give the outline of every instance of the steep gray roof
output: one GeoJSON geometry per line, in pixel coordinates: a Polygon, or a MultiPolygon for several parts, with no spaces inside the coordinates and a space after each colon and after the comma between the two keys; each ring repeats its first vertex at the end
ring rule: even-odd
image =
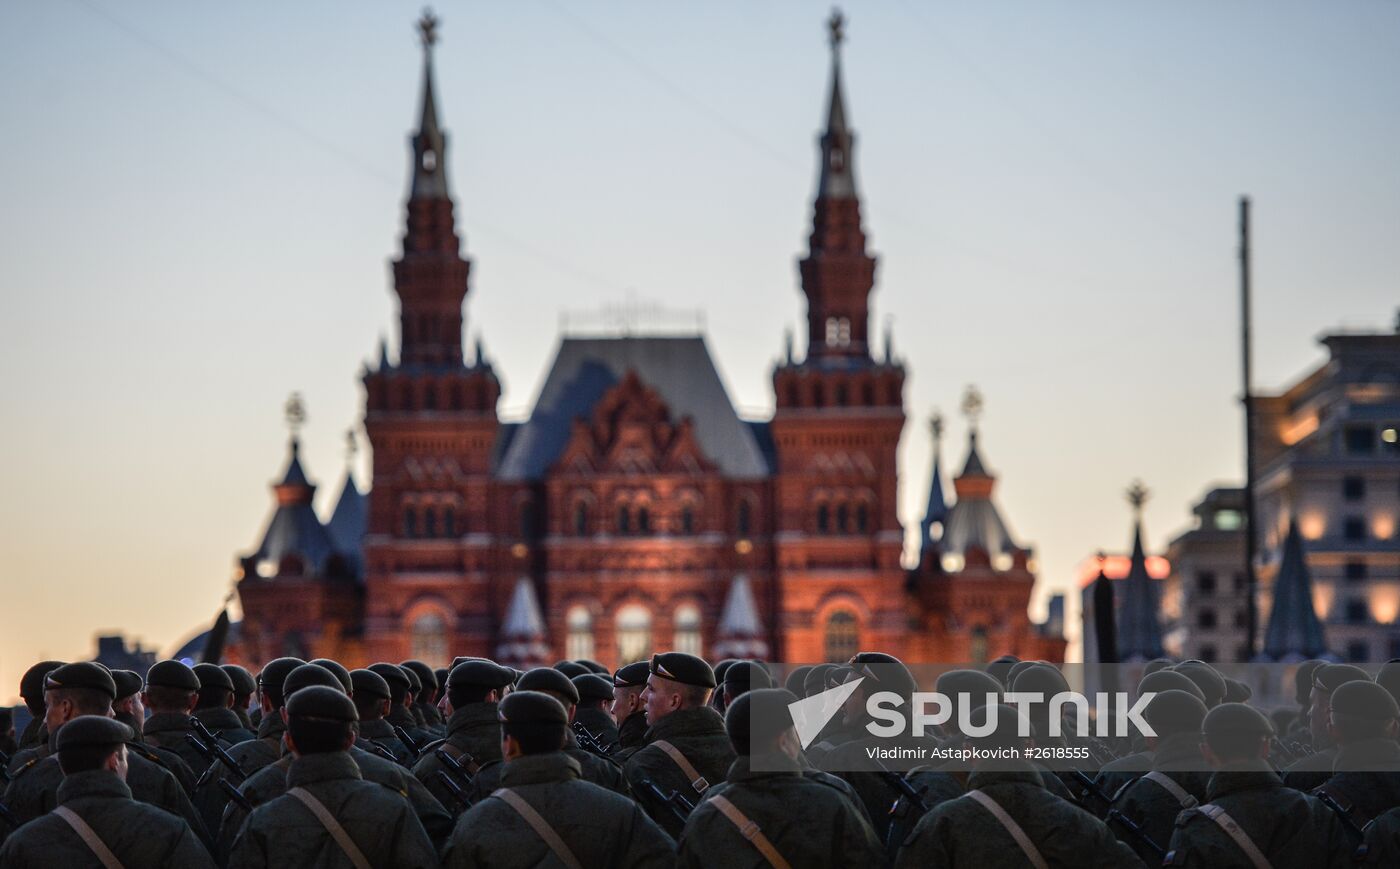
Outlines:
{"type": "Polygon", "coordinates": [[[718,625],[717,634],[724,637],[754,637],[761,636],[763,631],[756,603],[747,576],[739,574],[732,580],[718,625]]]}
{"type": "Polygon", "coordinates": [[[353,474],[347,472],[341,493],[326,528],[335,551],[343,556],[357,578],[361,576],[362,556],[362,540],[367,527],[368,509],[368,496],[358,491],[353,474]]]}
{"type": "Polygon", "coordinates": [[[948,515],[948,510],[940,470],[941,459],[938,443],[935,439],[935,453],[929,493],[925,513],[920,525],[921,533],[920,555],[932,545],[932,526],[936,523],[943,523],[948,515]]]}
{"type": "MultiPolygon", "coordinates": [[[[990,556],[1014,552],[1021,548],[1016,544],[991,497],[989,488],[986,496],[980,492],[961,494],[945,516],[943,534],[939,541],[940,553],[964,555],[973,546],[979,547],[990,556]]],[[[976,449],[975,431],[970,438],[969,453],[963,473],[957,478],[992,479],[985,470],[976,449]]]]}
{"type": "Polygon", "coordinates": [[[658,337],[564,338],[534,405],[530,419],[513,432],[496,472],[501,479],[528,480],[541,478],[567,445],[575,417],[588,417],[597,401],[631,369],[666,402],[674,420],[692,417],[699,448],[729,477],[754,478],[768,476],[771,470],[752,428],[738,417],[702,336],[658,337]]]}
{"type": "Polygon", "coordinates": [[[1159,615],[1160,604],[1157,593],[1157,585],[1147,572],[1145,551],[1141,539],[1141,522],[1135,525],[1133,547],[1129,571],[1117,591],[1118,595],[1116,632],[1118,659],[1122,661],[1150,660],[1163,656],[1159,615]]]}
{"type": "Polygon", "coordinates": [[[1308,659],[1321,656],[1326,650],[1323,627],[1314,609],[1310,574],[1304,555],[1301,536],[1295,520],[1290,523],[1289,533],[1285,541],[1282,562],[1273,585],[1273,602],[1264,642],[1264,654],[1275,661],[1308,659]]]}
{"type": "Polygon", "coordinates": [[[295,555],[301,558],[308,574],[320,574],[334,549],[330,536],[313,509],[312,500],[316,487],[309,483],[299,461],[299,443],[293,439],[289,462],[282,481],[274,486],[279,502],[269,522],[260,544],[252,557],[258,561],[268,561],[278,565],[287,555],[295,555]]]}

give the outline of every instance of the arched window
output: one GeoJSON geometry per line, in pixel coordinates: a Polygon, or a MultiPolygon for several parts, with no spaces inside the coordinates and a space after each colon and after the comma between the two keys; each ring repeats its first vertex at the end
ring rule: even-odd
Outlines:
{"type": "Polygon", "coordinates": [[[741,537],[747,537],[751,534],[752,524],[752,509],[750,503],[747,499],[740,499],[737,510],[736,527],[737,534],[741,537]]]}
{"type": "Polygon", "coordinates": [[[411,507],[405,507],[403,514],[403,535],[407,538],[413,538],[418,536],[417,516],[416,511],[411,507]]]}
{"type": "Polygon", "coordinates": [[[631,514],[627,504],[620,504],[617,510],[616,525],[617,534],[624,535],[631,533],[631,514]]]}
{"type": "Polygon", "coordinates": [[[621,608],[616,617],[616,630],[619,666],[648,658],[651,652],[651,616],[649,611],[637,604],[631,604],[621,608]]]}
{"type": "Polygon", "coordinates": [[[674,650],[701,657],[702,651],[701,618],[699,609],[694,603],[685,603],[677,608],[674,618],[674,650]]]}
{"type": "Polygon", "coordinates": [[[695,523],[694,508],[689,504],[682,506],[680,521],[680,532],[684,535],[691,535],[695,533],[695,523]]]}
{"type": "Polygon", "coordinates": [[[830,532],[830,513],[828,505],[824,503],[817,506],[816,518],[817,532],[821,534],[825,534],[830,532]]]}
{"type": "Polygon", "coordinates": [[[826,662],[844,663],[859,651],[859,636],[856,616],[848,610],[838,609],[830,614],[826,620],[824,641],[825,649],[825,658],[826,662]]]}
{"type": "Polygon", "coordinates": [[[443,515],[443,535],[450,538],[457,536],[455,507],[449,505],[444,508],[443,515]]]}
{"type": "Polygon", "coordinates": [[[838,505],[836,513],[836,528],[839,533],[848,533],[850,530],[850,521],[848,505],[844,502],[838,505]]]}
{"type": "Polygon", "coordinates": [[[427,612],[414,619],[410,628],[410,652],[413,659],[420,660],[433,668],[446,666],[449,661],[446,623],[442,616],[434,612],[427,612]]]}
{"type": "Polygon", "coordinates": [[[987,632],[984,627],[978,626],[973,628],[971,632],[970,655],[970,663],[977,665],[987,664],[988,646],[987,632]]]}
{"type": "Polygon", "coordinates": [[[434,508],[429,507],[424,510],[424,536],[430,538],[436,537],[438,533],[437,520],[437,514],[434,508]]]}
{"type": "Polygon", "coordinates": [[[636,525],[638,534],[646,534],[650,533],[650,524],[649,509],[644,505],[638,508],[636,525]]]}
{"type": "Polygon", "coordinates": [[[594,639],[592,625],[592,615],[586,606],[578,605],[569,609],[566,618],[567,633],[566,646],[566,657],[570,659],[592,658],[594,654],[594,639]]]}
{"type": "Polygon", "coordinates": [[[573,513],[573,533],[577,536],[586,536],[589,532],[589,511],[587,503],[581,500],[575,503],[573,513]]]}

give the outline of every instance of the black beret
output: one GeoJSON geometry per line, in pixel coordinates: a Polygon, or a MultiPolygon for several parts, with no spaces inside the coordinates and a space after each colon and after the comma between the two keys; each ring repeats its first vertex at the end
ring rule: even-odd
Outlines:
{"type": "Polygon", "coordinates": [[[944,672],[938,676],[935,685],[935,691],[952,699],[960,704],[959,695],[966,695],[970,708],[975,709],[986,705],[988,694],[994,695],[994,701],[999,698],[1004,689],[1000,682],[987,672],[970,669],[957,669],[944,672]]]}
{"type": "Polygon", "coordinates": [[[1207,707],[1212,708],[1223,701],[1226,693],[1226,685],[1224,677],[1214,668],[1207,663],[1197,660],[1189,660],[1174,666],[1174,670],[1190,678],[1200,689],[1207,707]]]}
{"type": "Polygon", "coordinates": [[[1344,684],[1354,681],[1370,681],[1370,676],[1361,668],[1348,664],[1326,664],[1316,669],[1313,674],[1314,686],[1324,691],[1333,692],[1344,684]]]}
{"type": "Polygon", "coordinates": [[[975,741],[988,741],[1003,745],[1012,744],[1019,740],[1032,738],[1037,734],[1032,722],[1015,707],[1004,704],[983,706],[980,713],[968,716],[973,727],[984,725],[987,721],[987,716],[994,715],[993,727],[990,733],[971,738],[975,741]]]}
{"type": "Polygon", "coordinates": [[[532,691],[549,693],[556,696],[565,705],[577,705],[579,698],[578,691],[569,677],[559,670],[552,667],[542,667],[532,669],[523,674],[516,683],[516,691],[532,691]]]}
{"type": "Polygon", "coordinates": [[[1174,665],[1174,660],[1167,658],[1156,658],[1144,664],[1143,674],[1146,675],[1166,669],[1174,665]]]}
{"type": "Polygon", "coordinates": [[[645,661],[640,661],[623,666],[616,671],[613,677],[613,684],[617,687],[640,687],[645,685],[650,672],[650,663],[645,661]]]}
{"type": "Polygon", "coordinates": [[[1225,677],[1226,688],[1226,692],[1224,696],[1224,702],[1246,702],[1252,695],[1252,688],[1247,684],[1229,677],[1225,677]]]}
{"type": "Polygon", "coordinates": [[[747,692],[729,704],[725,716],[725,730],[735,750],[746,755],[754,742],[765,745],[793,726],[789,705],[799,700],[792,692],[779,688],[766,688],[747,692]]]}
{"type": "Polygon", "coordinates": [[[345,695],[343,687],[340,682],[331,671],[321,666],[309,663],[298,666],[287,675],[283,682],[282,689],[284,697],[289,701],[294,694],[309,687],[318,686],[329,687],[345,695]]]}
{"type": "Polygon", "coordinates": [[[515,678],[514,672],[491,661],[483,659],[469,659],[453,668],[448,677],[448,688],[461,687],[501,688],[512,683],[515,678]]]}
{"type": "Polygon", "coordinates": [[[571,681],[575,687],[581,701],[609,701],[613,699],[613,687],[612,682],[603,676],[593,673],[589,673],[573,677],[571,681]]]}
{"type": "Polygon", "coordinates": [[[312,685],[297,691],[288,698],[286,708],[289,718],[319,718],[351,722],[358,722],[358,714],[352,701],[340,690],[338,681],[333,685],[312,685]]]}
{"type": "Polygon", "coordinates": [[[498,707],[498,717],[501,722],[516,724],[555,724],[562,727],[568,725],[568,717],[564,706],[551,695],[536,691],[522,690],[513,692],[503,699],[498,707]]]}
{"type": "Polygon", "coordinates": [[[411,680],[406,672],[402,668],[395,664],[384,662],[376,662],[367,668],[377,673],[386,680],[391,690],[400,693],[411,690],[411,680]]]}
{"type": "MultiPolygon", "coordinates": [[[[908,697],[917,689],[917,683],[905,664],[894,656],[878,652],[862,652],[853,656],[848,665],[860,675],[866,676],[878,683],[879,690],[893,692],[903,697],[908,697]]],[[[876,692],[867,688],[866,693],[871,694],[876,692]]]]}
{"type": "Polygon", "coordinates": [[[1160,738],[1181,733],[1199,733],[1207,711],[1203,701],[1195,694],[1183,690],[1171,689],[1155,694],[1143,712],[1143,717],[1160,738]]]}
{"type": "Polygon", "coordinates": [[[774,684],[772,678],[764,668],[754,661],[741,660],[732,662],[730,666],[726,668],[723,680],[724,684],[735,686],[731,691],[740,688],[744,691],[774,688],[774,684]]]}
{"type": "Polygon", "coordinates": [[[604,676],[610,676],[610,671],[600,663],[594,660],[593,659],[579,659],[575,662],[585,667],[591,673],[604,676]]]}
{"type": "Polygon", "coordinates": [[[149,668],[146,677],[146,687],[165,687],[185,691],[198,691],[200,687],[199,679],[188,665],[176,660],[165,660],[156,663],[149,668]]]}
{"type": "Polygon", "coordinates": [[[696,656],[679,652],[668,652],[652,655],[649,667],[650,673],[686,685],[713,689],[716,685],[714,671],[704,660],[696,656]]]}
{"type": "Polygon", "coordinates": [[[1004,686],[1009,687],[1008,683],[1010,670],[1016,664],[1020,662],[1019,658],[1013,655],[1004,655],[986,664],[986,671],[995,678],[1004,686]]]}
{"type": "Polygon", "coordinates": [[[562,660],[555,663],[552,668],[560,672],[571,679],[575,676],[582,675],[589,672],[588,668],[576,662],[568,660],[562,660]]]}
{"type": "Polygon", "coordinates": [[[796,696],[801,697],[805,697],[804,683],[805,677],[812,668],[810,665],[800,665],[789,671],[785,679],[784,688],[796,696]]]}
{"type": "Polygon", "coordinates": [[[256,693],[257,687],[256,681],[250,672],[242,666],[233,664],[225,664],[221,667],[229,677],[236,695],[249,695],[256,693]]]}
{"type": "Polygon", "coordinates": [[[488,661],[492,663],[496,663],[485,658],[466,656],[459,656],[454,658],[448,669],[449,673],[454,669],[461,664],[473,661],[488,661]]]}
{"type": "Polygon", "coordinates": [[[1370,721],[1384,721],[1400,717],[1400,710],[1394,697],[1382,686],[1373,682],[1354,680],[1341,685],[1333,692],[1330,700],[1331,710],[1334,715],[1343,715],[1370,721]]]}
{"type": "Polygon", "coordinates": [[[831,687],[828,683],[828,675],[835,666],[829,663],[821,663],[811,667],[805,674],[803,684],[803,692],[805,696],[812,696],[831,687]]]}
{"type": "Polygon", "coordinates": [[[417,693],[435,692],[440,684],[433,669],[423,662],[416,660],[410,660],[399,663],[401,667],[417,677],[418,684],[417,693]]]}
{"type": "Polygon", "coordinates": [[[1313,678],[1318,668],[1325,665],[1325,661],[1314,659],[1301,662],[1295,672],[1295,700],[1300,705],[1309,705],[1311,693],[1313,686],[1313,678]]]}
{"type": "Polygon", "coordinates": [[[1022,671],[1040,662],[1031,660],[1024,660],[1013,664],[1007,674],[1007,685],[1011,686],[1022,671]]]}
{"type": "Polygon", "coordinates": [[[408,678],[409,684],[409,692],[416,695],[422,693],[422,681],[416,672],[412,669],[399,664],[399,670],[408,678]]]}
{"type": "Polygon", "coordinates": [[[135,735],[131,728],[113,718],[96,715],[81,715],[70,720],[60,727],[56,737],[56,749],[61,752],[73,748],[92,746],[114,746],[134,739],[135,735]]]}
{"type": "Polygon", "coordinates": [[[301,659],[293,657],[283,657],[275,659],[264,666],[258,674],[258,684],[264,690],[280,691],[288,674],[298,667],[307,663],[301,659]]]}
{"type": "Polygon", "coordinates": [[[1036,663],[1018,672],[1012,683],[1012,691],[1017,692],[1040,692],[1045,694],[1047,701],[1052,694],[1068,691],[1069,685],[1063,673],[1053,665],[1036,663]]]}
{"type": "Polygon", "coordinates": [[[79,662],[63,665],[50,671],[45,678],[45,690],[69,688],[80,688],[103,692],[113,700],[117,698],[115,682],[110,671],[98,664],[90,662],[79,662]]]}
{"type": "Polygon", "coordinates": [[[1400,662],[1388,662],[1381,667],[1376,677],[1376,682],[1385,688],[1400,702],[1400,662]]]}
{"type": "Polygon", "coordinates": [[[738,659],[730,658],[726,658],[715,664],[713,668],[717,684],[724,682],[724,676],[727,671],[738,659]]]}
{"type": "Polygon", "coordinates": [[[1196,682],[1181,673],[1171,670],[1160,670],[1144,676],[1138,686],[1138,695],[1153,692],[1162,692],[1170,690],[1179,690],[1189,692],[1204,702],[1206,697],[1196,682]]]}
{"type": "Polygon", "coordinates": [[[1272,736],[1274,732],[1272,724],[1262,712],[1242,703],[1223,703],[1210,710],[1203,720],[1202,729],[1208,738],[1213,735],[1238,734],[1264,736],[1272,736]]]}
{"type": "Polygon", "coordinates": [[[115,699],[121,699],[130,697],[140,692],[144,686],[144,680],[140,674],[130,670],[111,670],[116,690],[115,699]]]}
{"type": "Polygon", "coordinates": [[[326,669],[334,675],[346,694],[350,693],[352,688],[349,676],[349,670],[337,661],[326,658],[318,658],[308,662],[326,669]]]}
{"type": "Polygon", "coordinates": [[[210,688],[218,688],[233,693],[234,685],[231,678],[220,666],[210,663],[201,663],[194,666],[193,671],[198,680],[201,691],[210,688]]]}
{"type": "Polygon", "coordinates": [[[59,661],[42,661],[32,666],[26,670],[21,679],[20,695],[24,698],[30,700],[42,700],[45,689],[45,680],[49,673],[63,666],[65,662],[59,661]]]}
{"type": "Polygon", "coordinates": [[[392,693],[387,682],[380,674],[368,669],[357,669],[350,672],[353,697],[372,696],[384,700],[392,700],[392,693]]]}
{"type": "Polygon", "coordinates": [[[450,672],[449,668],[435,668],[434,672],[436,683],[439,689],[445,690],[450,672]]]}

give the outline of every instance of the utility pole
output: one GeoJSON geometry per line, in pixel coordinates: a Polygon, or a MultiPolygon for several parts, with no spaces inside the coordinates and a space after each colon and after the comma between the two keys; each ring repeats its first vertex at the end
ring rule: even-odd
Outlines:
{"type": "Polygon", "coordinates": [[[1254,457],[1254,399],[1252,387],[1251,285],[1250,220],[1250,199],[1243,195],[1239,201],[1239,245],[1241,312],[1241,338],[1245,445],[1245,566],[1247,606],[1246,660],[1253,658],[1257,645],[1258,625],[1256,559],[1257,543],[1255,462],[1254,457]]]}

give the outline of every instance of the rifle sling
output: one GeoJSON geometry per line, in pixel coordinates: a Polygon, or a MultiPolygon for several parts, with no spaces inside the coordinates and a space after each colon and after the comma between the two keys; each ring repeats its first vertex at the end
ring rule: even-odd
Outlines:
{"type": "Polygon", "coordinates": [[[65,821],[78,835],[106,869],[124,869],[123,865],[103,841],[80,816],[65,806],[58,806],[52,811],[65,821]]]}
{"type": "Polygon", "coordinates": [[[499,798],[512,808],[526,822],[554,853],[557,858],[569,869],[582,869],[582,865],[555,830],[523,797],[507,788],[500,788],[492,792],[491,796],[499,798]]]}
{"type": "Polygon", "coordinates": [[[652,744],[659,748],[670,757],[670,758],[690,781],[690,785],[697,794],[703,795],[710,786],[706,779],[688,760],[680,750],[666,740],[656,740],[652,744]]]}
{"type": "Polygon", "coordinates": [[[772,843],[763,833],[760,827],[745,815],[741,810],[723,795],[713,795],[709,800],[738,830],[743,837],[753,845],[774,869],[791,869],[791,864],[780,854],[772,843]]]}

